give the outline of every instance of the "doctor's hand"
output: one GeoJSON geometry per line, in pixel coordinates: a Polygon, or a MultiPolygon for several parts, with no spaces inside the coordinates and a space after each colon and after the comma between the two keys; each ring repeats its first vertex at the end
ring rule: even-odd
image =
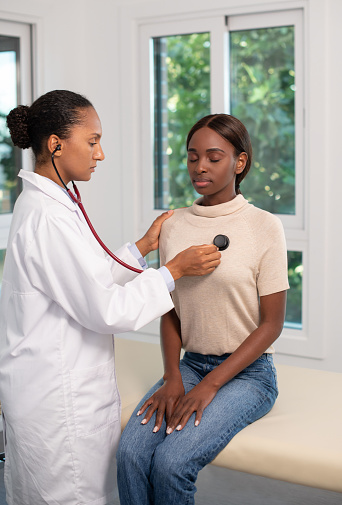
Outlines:
{"type": "Polygon", "coordinates": [[[173,214],[173,210],[168,210],[170,211],[165,212],[156,218],[146,233],[141,239],[136,242],[136,246],[137,246],[140,252],[143,257],[152,251],[158,249],[159,245],[159,237],[162,225],[165,220],[169,218],[173,214]]]}
{"type": "Polygon", "coordinates": [[[200,276],[208,274],[214,271],[215,269],[220,263],[221,254],[216,246],[212,244],[208,245],[192,246],[176,255],[176,256],[165,265],[169,270],[174,280],[176,280],[184,276],[200,276]]]}
{"type": "Polygon", "coordinates": [[[184,388],[180,372],[179,375],[173,377],[165,381],[163,385],[144,403],[136,415],[142,415],[145,411],[145,414],[141,424],[147,424],[150,420],[154,412],[156,412],[156,417],[153,432],[156,433],[161,427],[165,415],[166,422],[168,423],[177,405],[182,397],[184,397],[184,388]]]}

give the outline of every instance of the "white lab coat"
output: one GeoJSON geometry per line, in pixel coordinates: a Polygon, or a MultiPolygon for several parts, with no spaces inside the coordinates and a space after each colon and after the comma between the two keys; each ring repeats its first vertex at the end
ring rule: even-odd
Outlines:
{"type": "MultiPolygon", "coordinates": [[[[25,187],[16,204],[9,240],[2,285],[0,315],[0,395],[5,421],[5,479],[8,505],[104,505],[111,501],[116,487],[115,454],[120,434],[120,401],[115,375],[113,333],[135,330],[168,311],[173,307],[166,283],[158,271],[150,269],[139,275],[128,271],[105,255],[91,234],[80,210],[63,190],[48,179],[33,173],[21,172],[20,176],[25,180],[25,187]]],[[[125,245],[116,253],[123,260],[139,268],[139,264],[125,245]]]]}

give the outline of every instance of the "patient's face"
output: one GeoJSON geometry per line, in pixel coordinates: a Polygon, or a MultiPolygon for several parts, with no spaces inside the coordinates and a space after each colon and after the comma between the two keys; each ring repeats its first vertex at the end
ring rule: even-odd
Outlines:
{"type": "Polygon", "coordinates": [[[235,189],[235,183],[236,173],[242,172],[240,156],[236,157],[233,145],[208,127],[204,127],[194,133],[189,144],[187,165],[191,181],[196,191],[203,196],[203,205],[215,205],[226,202],[232,199],[236,196],[235,189]]]}

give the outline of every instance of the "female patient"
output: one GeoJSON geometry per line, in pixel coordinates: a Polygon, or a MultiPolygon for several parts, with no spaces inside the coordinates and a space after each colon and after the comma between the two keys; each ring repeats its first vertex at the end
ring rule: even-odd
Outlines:
{"type": "Polygon", "coordinates": [[[270,411],[277,397],[277,380],[272,358],[274,342],[280,334],[283,326],[288,285],[286,251],[283,229],[278,218],[248,203],[238,189],[251,166],[252,150],[248,132],[239,120],[229,115],[219,114],[205,117],[194,125],[187,138],[188,170],[193,186],[201,196],[190,208],[178,209],[163,225],[160,243],[161,263],[165,263],[179,251],[193,244],[213,241],[214,237],[220,234],[229,237],[229,247],[221,252],[221,265],[207,277],[178,279],[172,296],[175,308],[161,318],[161,338],[165,372],[163,377],[149,392],[134,412],[122,436],[118,453],[118,480],[121,505],[181,505],[194,503],[195,483],[199,471],[214,458],[238,432],[270,411]],[[184,357],[180,360],[181,347],[185,350],[184,357]]]}

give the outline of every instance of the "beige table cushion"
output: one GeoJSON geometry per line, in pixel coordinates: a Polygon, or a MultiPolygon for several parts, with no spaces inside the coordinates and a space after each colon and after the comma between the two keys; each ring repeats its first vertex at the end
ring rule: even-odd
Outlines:
{"type": "MultiPolygon", "coordinates": [[[[277,365],[280,393],[274,408],[267,416],[247,427],[233,438],[227,447],[218,455],[212,464],[258,475],[305,485],[342,492],[342,374],[277,365]]],[[[116,339],[116,363],[119,388],[122,399],[122,425],[125,425],[138,401],[161,376],[163,370],[159,345],[116,339]]]]}

